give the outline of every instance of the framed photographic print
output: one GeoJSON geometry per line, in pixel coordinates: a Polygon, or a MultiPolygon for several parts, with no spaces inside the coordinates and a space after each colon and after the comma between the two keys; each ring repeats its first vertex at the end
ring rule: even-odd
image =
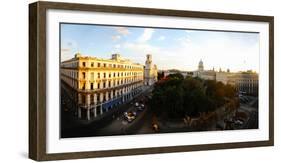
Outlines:
{"type": "Polygon", "coordinates": [[[274,18],[269,16],[246,15],[144,8],[125,7],[49,2],[37,2],[29,5],[29,158],[36,160],[50,160],[129,155],[206,150],[247,147],[270,146],[274,145],[274,116],[273,112],[274,78],[274,49],[274,18]]]}

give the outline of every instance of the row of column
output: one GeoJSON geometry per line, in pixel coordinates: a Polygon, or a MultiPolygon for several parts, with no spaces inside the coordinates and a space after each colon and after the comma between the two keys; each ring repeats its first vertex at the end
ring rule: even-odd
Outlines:
{"type": "MultiPolygon", "coordinates": [[[[94,107],[92,110],[90,98],[90,94],[89,93],[86,97],[86,102],[84,106],[85,107],[87,112],[86,114],[87,116],[87,120],[90,120],[91,118],[91,112],[94,113],[94,117],[98,116],[97,115],[97,111],[99,108],[99,115],[102,115],[103,113],[102,104],[103,106],[102,102],[100,105],[94,105],[94,107]]],[[[131,92],[128,94],[126,94],[122,96],[122,103],[124,103],[126,101],[132,100],[134,95],[132,94],[135,92],[131,92]]],[[[78,118],[81,118],[82,116],[82,109],[79,105],[78,107],[78,118]]],[[[81,101],[81,96],[80,94],[78,95],[79,101],[81,101]]],[[[108,102],[107,100],[106,102],[108,102]]]]}
{"type": "Polygon", "coordinates": [[[124,79],[121,79],[109,80],[107,79],[104,83],[101,78],[101,82],[91,82],[89,78],[87,77],[85,78],[86,82],[84,82],[85,84],[85,89],[86,89],[90,90],[91,88],[91,83],[93,83],[93,88],[95,89],[103,89],[107,88],[116,87],[123,85],[129,84],[135,82],[143,80],[141,79],[143,78],[137,79],[139,78],[134,79],[136,78],[129,79],[131,80],[126,82],[124,79]],[[99,83],[100,85],[100,87],[98,88],[97,84],[99,83]],[[103,82],[104,84],[105,82],[105,87],[103,87],[103,82]],[[110,85],[109,87],[109,83],[110,81],[110,85]],[[121,83],[122,80],[122,85],[121,83]]]}
{"type": "MultiPolygon", "coordinates": [[[[92,114],[90,112],[94,113],[94,117],[98,116],[97,115],[97,108],[98,110],[97,105],[96,106],[95,104],[94,109],[90,109],[92,108],[89,106],[86,108],[87,114],[87,120],[90,120],[91,118],[90,114],[92,114]]],[[[82,116],[82,108],[78,106],[78,118],[81,118],[82,116]]],[[[103,114],[102,103],[99,108],[100,110],[99,115],[102,115],[103,114]]]]}

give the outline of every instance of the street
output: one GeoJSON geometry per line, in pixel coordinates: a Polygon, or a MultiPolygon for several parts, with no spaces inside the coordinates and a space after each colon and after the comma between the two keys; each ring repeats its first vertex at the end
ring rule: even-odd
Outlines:
{"type": "Polygon", "coordinates": [[[128,134],[133,134],[152,133],[154,132],[151,127],[151,113],[148,109],[146,103],[144,109],[140,111],[136,109],[135,102],[146,101],[146,96],[151,93],[152,89],[147,87],[140,94],[131,101],[125,104],[120,105],[119,107],[111,110],[107,113],[104,113],[100,119],[94,119],[89,121],[87,120],[77,118],[77,111],[75,111],[75,108],[70,108],[74,105],[69,105],[69,100],[64,96],[67,96],[66,92],[62,90],[61,125],[61,136],[64,138],[79,137],[102,136],[106,136],[128,134]],[[125,119],[124,114],[126,112],[136,112],[136,118],[131,122],[129,122],[125,119]]]}

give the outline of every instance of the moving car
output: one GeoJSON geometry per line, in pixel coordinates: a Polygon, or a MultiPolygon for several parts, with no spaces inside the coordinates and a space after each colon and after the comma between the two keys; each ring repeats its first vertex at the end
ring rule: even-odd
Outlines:
{"type": "Polygon", "coordinates": [[[126,121],[131,122],[136,119],[136,112],[125,112],[124,114],[125,120],[128,120],[126,121]]]}
{"type": "Polygon", "coordinates": [[[135,106],[138,107],[139,105],[138,101],[137,103],[136,101],[135,106]]]}

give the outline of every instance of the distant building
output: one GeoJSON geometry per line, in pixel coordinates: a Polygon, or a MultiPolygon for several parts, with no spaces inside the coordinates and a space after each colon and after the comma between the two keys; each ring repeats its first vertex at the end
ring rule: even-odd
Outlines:
{"type": "Polygon", "coordinates": [[[198,66],[198,70],[194,71],[193,73],[193,77],[198,77],[207,80],[215,80],[219,82],[221,82],[225,84],[229,84],[234,85],[237,89],[239,91],[249,95],[257,96],[258,94],[258,74],[254,72],[250,71],[244,72],[238,72],[234,73],[227,69],[227,71],[222,71],[221,68],[217,71],[213,70],[204,70],[203,60],[200,60],[198,66]]]}
{"type": "Polygon", "coordinates": [[[204,67],[202,59],[201,59],[198,65],[198,71],[200,72],[204,71],[204,67]]]}
{"type": "Polygon", "coordinates": [[[61,63],[61,80],[63,84],[70,88],[71,92],[68,94],[72,97],[70,98],[77,103],[78,115],[80,119],[81,115],[81,112],[85,112],[87,116],[87,119],[90,119],[92,115],[95,117],[102,114],[115,106],[131,100],[136,95],[141,91],[143,85],[144,73],[144,66],[138,63],[134,63],[128,59],[124,59],[118,54],[113,54],[111,59],[103,59],[94,57],[82,56],[81,54],[77,53],[74,58],[65,61],[61,63]]]}
{"type": "Polygon", "coordinates": [[[216,72],[213,70],[204,70],[204,67],[203,62],[204,61],[200,60],[198,65],[198,69],[197,70],[193,72],[193,77],[197,77],[207,80],[216,80],[216,72]]]}
{"type": "Polygon", "coordinates": [[[215,80],[218,81],[223,82],[221,83],[228,84],[229,82],[229,78],[235,74],[236,73],[230,73],[230,71],[228,72],[218,71],[220,72],[216,72],[215,76],[215,80]]]}
{"type": "Polygon", "coordinates": [[[146,59],[144,73],[144,83],[145,85],[149,85],[149,86],[154,84],[157,80],[157,75],[158,75],[157,71],[157,67],[154,63],[153,65],[152,59],[152,55],[149,54],[145,57],[147,57],[146,59]]]}
{"type": "Polygon", "coordinates": [[[233,75],[228,78],[228,83],[236,86],[237,90],[241,92],[249,95],[258,96],[258,94],[259,88],[258,90],[259,83],[258,74],[250,71],[246,71],[248,72],[242,72],[233,74],[233,75]]]}

